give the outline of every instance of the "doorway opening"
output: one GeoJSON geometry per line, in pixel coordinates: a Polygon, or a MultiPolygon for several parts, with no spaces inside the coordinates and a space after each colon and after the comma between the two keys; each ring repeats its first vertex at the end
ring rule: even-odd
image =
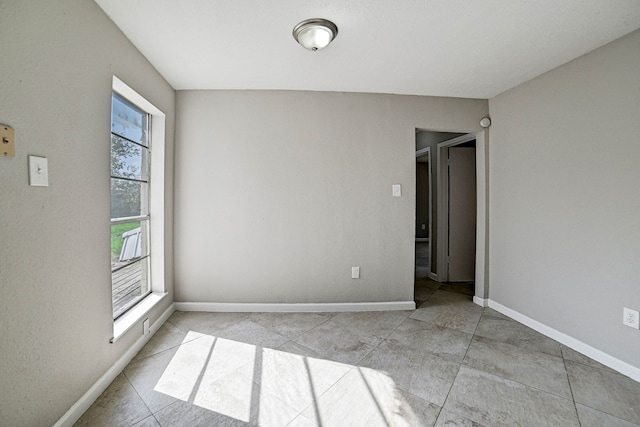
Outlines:
{"type": "Polygon", "coordinates": [[[420,305],[428,296],[435,289],[439,286],[437,282],[438,260],[436,255],[438,246],[437,209],[437,143],[463,135],[462,133],[436,132],[416,129],[416,196],[415,229],[415,298],[416,304],[420,305]]]}
{"type": "Polygon", "coordinates": [[[486,236],[488,229],[486,210],[487,203],[487,138],[484,130],[474,134],[438,132],[416,129],[416,155],[415,294],[416,303],[420,304],[422,292],[426,294],[444,286],[471,295],[477,304],[485,305],[488,292],[487,282],[488,277],[486,257],[487,243],[486,236]],[[428,202],[428,215],[424,215],[425,198],[428,202]],[[454,171],[450,170],[450,161],[454,162],[454,171]],[[429,178],[426,186],[424,175],[429,178]],[[428,187],[428,196],[423,195],[428,187]]]}

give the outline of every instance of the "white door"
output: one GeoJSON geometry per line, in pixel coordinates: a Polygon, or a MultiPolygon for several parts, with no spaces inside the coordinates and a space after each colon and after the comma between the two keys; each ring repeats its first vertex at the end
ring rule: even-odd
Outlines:
{"type": "Polygon", "coordinates": [[[449,222],[448,281],[454,282],[469,281],[474,281],[475,272],[476,232],[476,170],[475,165],[476,155],[474,147],[452,147],[448,149],[449,161],[449,198],[449,222]]]}

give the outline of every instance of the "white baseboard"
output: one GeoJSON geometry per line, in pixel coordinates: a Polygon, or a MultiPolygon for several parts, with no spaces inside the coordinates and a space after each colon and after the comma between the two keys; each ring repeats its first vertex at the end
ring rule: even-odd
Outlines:
{"type": "Polygon", "coordinates": [[[475,296],[473,298],[473,302],[478,305],[482,307],[488,307],[489,301],[490,300],[482,298],[475,296]]]}
{"type": "Polygon", "coordinates": [[[488,304],[489,307],[545,335],[598,362],[639,382],[640,382],[640,368],[633,366],[589,345],[529,317],[489,299],[488,304]]]}
{"type": "Polygon", "coordinates": [[[71,427],[86,411],[107,388],[158,330],[172,314],[176,310],[174,304],[171,304],[150,328],[150,333],[141,337],[116,361],[112,367],[108,369],[76,403],[54,424],[54,427],[71,427]]]}
{"type": "Polygon", "coordinates": [[[415,310],[415,301],[397,301],[395,302],[377,302],[355,303],[275,303],[215,303],[193,302],[176,302],[175,306],[178,311],[230,312],[338,312],[363,311],[415,310]]]}

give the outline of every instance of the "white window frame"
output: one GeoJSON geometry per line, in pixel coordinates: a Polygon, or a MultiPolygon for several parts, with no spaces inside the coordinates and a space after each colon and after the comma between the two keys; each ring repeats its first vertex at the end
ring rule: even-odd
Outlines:
{"type": "Polygon", "coordinates": [[[138,322],[166,295],[165,286],[165,237],[164,233],[165,225],[165,132],[166,115],[152,104],[117,77],[113,75],[112,91],[118,94],[148,114],[151,121],[150,125],[151,133],[149,140],[150,152],[149,186],[150,190],[149,215],[152,219],[149,223],[149,255],[151,259],[149,270],[149,285],[151,293],[114,321],[114,335],[110,342],[114,342],[121,337],[138,322]]]}

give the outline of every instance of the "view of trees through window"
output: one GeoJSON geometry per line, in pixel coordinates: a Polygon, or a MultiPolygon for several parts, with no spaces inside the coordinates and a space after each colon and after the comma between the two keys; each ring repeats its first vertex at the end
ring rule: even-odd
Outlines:
{"type": "Polygon", "coordinates": [[[149,115],[119,95],[114,93],[112,97],[111,140],[111,244],[112,294],[114,318],[119,316],[150,292],[149,281],[149,170],[149,136],[150,124],[149,115]]]}

